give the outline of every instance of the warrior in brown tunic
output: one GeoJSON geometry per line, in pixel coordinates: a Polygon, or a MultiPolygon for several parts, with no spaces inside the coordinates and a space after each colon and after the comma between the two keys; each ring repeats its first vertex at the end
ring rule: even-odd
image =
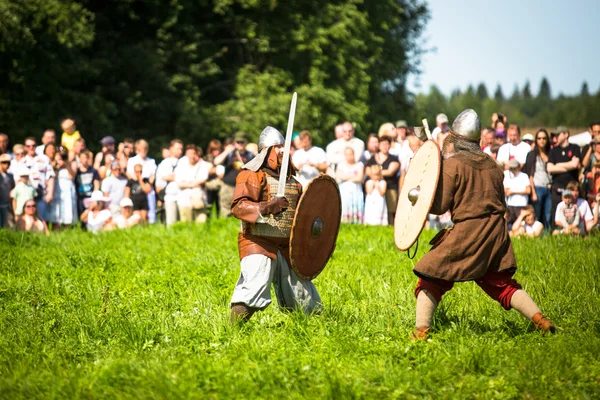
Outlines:
{"type": "Polygon", "coordinates": [[[238,239],[238,245],[241,264],[241,272],[231,300],[231,321],[247,320],[257,311],[266,308],[271,302],[270,287],[273,282],[279,307],[285,310],[300,308],[308,314],[321,308],[321,299],[312,281],[301,280],[289,266],[289,239],[295,211],[303,186],[292,176],[296,170],[290,162],[284,197],[276,197],[283,154],[284,137],[275,128],[267,127],[261,134],[259,140],[259,154],[244,166],[237,178],[232,201],[232,214],[243,222],[238,239]]]}
{"type": "Polygon", "coordinates": [[[443,159],[439,181],[431,212],[438,215],[450,210],[454,227],[442,231],[432,240],[433,248],[415,265],[414,272],[419,278],[415,293],[417,300],[416,330],[412,333],[413,339],[426,339],[435,310],[443,295],[452,288],[455,282],[474,280],[488,295],[498,302],[507,310],[514,308],[533,321],[538,329],[554,332],[555,328],[542,314],[538,307],[513,277],[517,267],[504,215],[506,211],[502,169],[479,148],[480,121],[475,111],[469,109],[462,112],[454,122],[442,150],[443,159]]]}

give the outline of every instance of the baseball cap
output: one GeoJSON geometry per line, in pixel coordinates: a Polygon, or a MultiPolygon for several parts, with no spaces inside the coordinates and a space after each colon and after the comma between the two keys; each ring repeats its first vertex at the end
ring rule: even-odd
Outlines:
{"type": "Polygon", "coordinates": [[[131,199],[126,197],[122,199],[119,204],[120,207],[133,207],[133,203],[131,199]]]}
{"type": "Polygon", "coordinates": [[[10,162],[12,160],[10,156],[11,155],[6,154],[2,154],[1,156],[0,154],[0,162],[6,162],[6,161],[10,162]]]}
{"type": "Polygon", "coordinates": [[[115,137],[109,136],[105,136],[100,142],[103,146],[112,145],[114,145],[116,142],[114,138],[115,137]]]}
{"type": "Polygon", "coordinates": [[[528,141],[533,142],[535,139],[533,135],[529,133],[527,133],[521,137],[523,141],[528,141]]]}
{"type": "Polygon", "coordinates": [[[112,163],[111,161],[110,168],[112,169],[116,167],[120,167],[120,163],[117,161],[113,161],[112,163]]]}
{"type": "Polygon", "coordinates": [[[564,132],[569,133],[570,133],[569,129],[565,126],[558,126],[554,132],[552,133],[556,135],[557,135],[564,132]]]}
{"type": "Polygon", "coordinates": [[[234,136],[234,140],[237,142],[247,142],[246,133],[242,131],[237,131],[234,136]]]}
{"type": "Polygon", "coordinates": [[[395,127],[398,128],[408,128],[407,122],[404,120],[398,120],[397,122],[396,120],[395,127]]]}
{"type": "Polygon", "coordinates": [[[520,165],[519,161],[515,159],[513,159],[509,161],[508,164],[509,169],[516,168],[518,168],[520,165]]]}
{"type": "Polygon", "coordinates": [[[436,123],[440,124],[444,123],[448,123],[449,121],[447,115],[443,113],[441,113],[436,116],[436,123]]]}

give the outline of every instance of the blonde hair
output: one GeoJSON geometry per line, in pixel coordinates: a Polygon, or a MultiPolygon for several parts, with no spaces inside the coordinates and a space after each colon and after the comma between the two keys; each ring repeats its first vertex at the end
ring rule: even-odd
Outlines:
{"type": "Polygon", "coordinates": [[[385,123],[381,125],[378,132],[378,137],[380,138],[384,136],[392,136],[391,132],[396,129],[392,123],[385,123]]]}

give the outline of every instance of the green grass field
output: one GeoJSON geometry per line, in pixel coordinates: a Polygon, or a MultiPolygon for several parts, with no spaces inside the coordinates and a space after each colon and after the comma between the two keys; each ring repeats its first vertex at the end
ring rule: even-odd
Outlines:
{"type": "Polygon", "coordinates": [[[326,270],[315,281],[325,304],[325,313],[313,317],[279,312],[275,304],[255,316],[244,328],[231,328],[228,323],[228,302],[239,271],[236,238],[239,221],[213,221],[203,226],[153,227],[93,235],[72,230],[47,237],[1,231],[0,238],[0,399],[63,398],[325,398],[600,398],[600,237],[583,239],[563,238],[521,239],[513,241],[520,268],[516,277],[560,331],[555,336],[542,336],[517,311],[506,312],[472,283],[458,284],[443,300],[434,320],[432,340],[414,344],[407,339],[413,327],[415,307],[413,292],[416,281],[411,265],[427,251],[432,232],[424,232],[415,261],[395,249],[391,227],[342,226],[337,249],[326,270]]]}

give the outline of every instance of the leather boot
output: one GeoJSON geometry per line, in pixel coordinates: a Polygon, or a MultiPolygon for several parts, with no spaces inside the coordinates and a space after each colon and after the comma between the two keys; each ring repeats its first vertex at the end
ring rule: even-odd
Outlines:
{"type": "Polygon", "coordinates": [[[549,332],[551,333],[555,333],[556,329],[552,322],[545,318],[542,313],[537,313],[532,317],[532,321],[535,327],[539,330],[545,333],[549,332]]]}
{"type": "Polygon", "coordinates": [[[412,341],[425,341],[430,338],[429,337],[428,332],[429,334],[430,328],[417,328],[411,332],[410,339],[412,341]]]}
{"type": "Polygon", "coordinates": [[[257,310],[253,308],[249,307],[244,304],[234,304],[231,308],[231,313],[230,320],[232,325],[236,325],[240,322],[247,322],[257,310]]]}

